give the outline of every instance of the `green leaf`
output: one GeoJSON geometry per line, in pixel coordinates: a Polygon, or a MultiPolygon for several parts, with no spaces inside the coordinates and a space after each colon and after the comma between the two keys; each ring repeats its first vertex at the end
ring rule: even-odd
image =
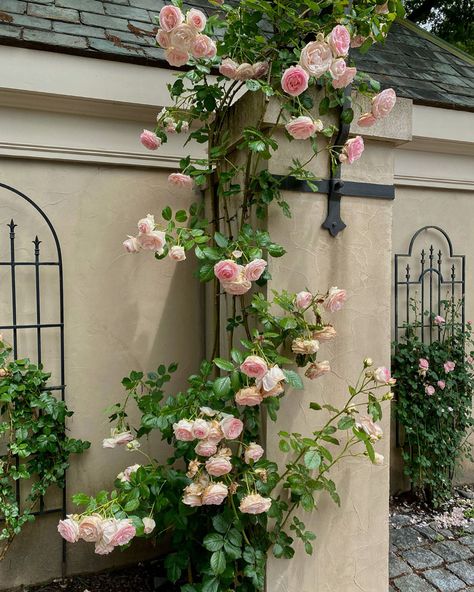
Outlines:
{"type": "Polygon", "coordinates": [[[338,425],[338,429],[342,430],[346,430],[350,429],[355,425],[355,421],[353,417],[351,416],[344,416],[339,420],[338,425]]]}
{"type": "Polygon", "coordinates": [[[168,206],[162,210],[162,216],[164,220],[169,221],[171,220],[172,216],[172,211],[170,207],[168,206]]]}
{"type": "Polygon", "coordinates": [[[218,378],[214,381],[213,386],[213,391],[219,398],[223,398],[230,392],[231,388],[231,381],[229,375],[224,377],[218,378]]]}
{"type": "Polygon", "coordinates": [[[211,555],[210,564],[212,570],[215,575],[219,575],[219,574],[223,573],[226,567],[226,559],[224,551],[220,550],[215,552],[211,555]]]}
{"type": "Polygon", "coordinates": [[[178,210],[175,215],[175,219],[176,221],[181,223],[186,221],[188,217],[186,211],[184,210],[178,210]]]}
{"type": "Polygon", "coordinates": [[[285,373],[286,380],[290,386],[296,389],[301,390],[304,388],[302,380],[298,373],[294,371],[290,370],[283,370],[284,375],[285,373]]]}
{"type": "Polygon", "coordinates": [[[311,402],[310,405],[310,409],[318,411],[318,410],[322,410],[322,406],[319,404],[315,402],[311,402]]]}
{"type": "Polygon", "coordinates": [[[229,361],[225,360],[221,358],[215,358],[213,361],[216,366],[221,369],[230,372],[234,370],[234,365],[229,361]]]}
{"type": "Polygon", "coordinates": [[[217,245],[222,248],[226,248],[228,245],[228,240],[225,236],[218,232],[217,231],[214,235],[214,239],[217,245]]]}
{"type": "Polygon", "coordinates": [[[218,578],[214,577],[209,579],[205,578],[202,588],[202,592],[219,592],[220,588],[220,582],[218,578]]]}
{"type": "Polygon", "coordinates": [[[341,114],[341,121],[345,124],[350,124],[352,121],[354,117],[354,113],[352,109],[350,108],[348,109],[344,109],[341,114]]]}
{"type": "Polygon", "coordinates": [[[320,455],[317,451],[313,450],[309,450],[304,456],[304,463],[308,469],[313,470],[314,470],[318,469],[320,465],[322,460],[320,455]]]}
{"type": "Polygon", "coordinates": [[[260,88],[260,83],[255,80],[247,80],[246,82],[246,86],[248,89],[249,90],[253,92],[258,91],[260,88]]]}
{"type": "Polygon", "coordinates": [[[320,101],[319,106],[319,115],[323,116],[327,114],[329,110],[330,102],[329,97],[325,97],[320,101]]]}
{"type": "Polygon", "coordinates": [[[270,243],[270,244],[266,246],[268,252],[271,256],[275,258],[282,257],[286,252],[286,250],[282,246],[275,243],[270,243]]]}
{"type": "Polygon", "coordinates": [[[204,537],[203,542],[204,547],[208,550],[212,552],[218,551],[222,549],[224,544],[224,538],[222,534],[216,533],[210,533],[204,537]]]}
{"type": "Polygon", "coordinates": [[[224,513],[216,515],[212,519],[212,523],[215,530],[219,533],[224,534],[228,530],[232,523],[228,516],[224,513]]]}
{"type": "Polygon", "coordinates": [[[290,451],[290,447],[289,443],[285,440],[281,439],[279,443],[279,449],[283,452],[287,453],[290,451]]]}
{"type": "Polygon", "coordinates": [[[78,494],[73,495],[72,500],[75,505],[82,506],[86,506],[88,505],[90,500],[90,496],[87,495],[82,493],[78,493],[78,494]]]}

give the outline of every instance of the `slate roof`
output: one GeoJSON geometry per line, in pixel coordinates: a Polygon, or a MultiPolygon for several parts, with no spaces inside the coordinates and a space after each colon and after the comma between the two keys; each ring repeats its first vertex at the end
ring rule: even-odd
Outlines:
{"type": "MultiPolygon", "coordinates": [[[[157,29],[155,17],[166,2],[159,0],[0,0],[0,44],[6,44],[89,56],[98,58],[128,61],[159,67],[168,67],[163,58],[163,51],[155,45],[154,36],[157,29]]],[[[393,86],[400,96],[411,98],[417,103],[468,110],[474,110],[474,59],[410,23],[405,21],[394,25],[384,46],[378,46],[367,54],[354,56],[359,67],[381,81],[384,86],[393,86]]],[[[200,7],[209,13],[210,5],[207,0],[188,0],[186,5],[200,7]]]]}

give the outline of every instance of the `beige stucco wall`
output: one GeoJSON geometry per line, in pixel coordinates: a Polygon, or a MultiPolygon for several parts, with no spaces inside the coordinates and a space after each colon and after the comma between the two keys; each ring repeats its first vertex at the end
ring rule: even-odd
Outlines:
{"type": "MultiPolygon", "coordinates": [[[[58,162],[4,159],[1,164],[0,181],[25,193],[46,211],[58,233],[63,252],[65,284],[65,334],[67,403],[76,414],[69,423],[72,436],[90,440],[93,446],[80,458],[74,459],[68,478],[69,495],[80,490],[91,494],[103,488],[110,488],[116,475],[126,466],[140,461],[140,454],[101,449],[101,441],[109,429],[104,409],[122,398],[121,380],[131,369],[154,370],[161,363],[179,362],[179,369],[170,387],[171,393],[185,386],[185,377],[194,372],[202,356],[200,335],[201,297],[199,285],[192,276],[193,260],[177,264],[168,259],[154,262],[153,254],[126,255],[121,246],[124,235],[135,232],[136,220],[148,213],[157,213],[169,202],[178,209],[187,207],[196,196],[169,189],[166,179],[169,171],[58,162]]],[[[61,574],[61,542],[56,530],[58,516],[54,515],[40,519],[18,538],[0,569],[0,589],[48,580],[61,574]]],[[[31,259],[31,241],[36,233],[43,242],[43,253],[52,255],[50,239],[40,218],[18,198],[0,188],[0,241],[3,259],[7,244],[6,224],[13,216],[17,224],[18,244],[20,256],[31,259]]],[[[105,559],[94,555],[92,545],[79,544],[67,548],[69,573],[104,569],[109,566],[131,560],[132,554],[115,553],[105,559]]],[[[56,303],[54,278],[45,274],[44,321],[54,322],[56,303]]],[[[57,372],[57,340],[45,336],[45,364],[57,372]]],[[[25,322],[34,315],[33,294],[31,300],[24,299],[19,304],[21,320],[25,322]]],[[[8,278],[4,277],[0,291],[2,315],[8,312],[9,287],[8,278]]],[[[34,339],[19,342],[23,352],[34,356],[34,339]]],[[[34,288],[31,278],[21,278],[22,293],[34,288]]],[[[149,448],[154,456],[164,449],[155,441],[149,448]]]]}

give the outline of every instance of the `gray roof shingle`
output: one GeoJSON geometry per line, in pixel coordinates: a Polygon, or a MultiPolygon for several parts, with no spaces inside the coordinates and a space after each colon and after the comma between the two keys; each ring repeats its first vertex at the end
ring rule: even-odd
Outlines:
{"type": "MultiPolygon", "coordinates": [[[[166,2],[159,0],[0,0],[0,43],[83,55],[101,58],[135,62],[152,66],[167,67],[162,50],[156,46],[154,38],[157,28],[155,17],[166,2]]],[[[394,24],[384,46],[378,46],[363,56],[355,52],[354,56],[359,68],[371,74],[385,86],[393,86],[400,96],[413,99],[416,103],[468,110],[474,110],[474,59],[459,51],[408,22],[394,24]]],[[[211,9],[208,0],[188,0],[185,5],[202,8],[207,14],[211,9]]]]}

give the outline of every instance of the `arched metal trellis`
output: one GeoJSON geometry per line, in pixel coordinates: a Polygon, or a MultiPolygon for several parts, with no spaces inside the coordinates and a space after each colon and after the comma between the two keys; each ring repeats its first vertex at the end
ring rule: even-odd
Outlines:
{"type": "MultiPolygon", "coordinates": [[[[24,248],[19,258],[16,241],[21,235],[23,222],[17,224],[13,218],[6,224],[9,234],[9,246],[5,252],[0,252],[0,271],[3,271],[0,290],[5,289],[9,291],[10,306],[3,307],[0,311],[0,332],[8,331],[11,337],[14,358],[28,357],[39,364],[43,363],[43,339],[45,331],[57,333],[57,344],[55,348],[59,356],[59,384],[46,387],[48,391],[57,391],[63,401],[65,397],[64,316],[64,293],[63,266],[60,242],[54,227],[44,211],[29,196],[6,184],[0,182],[0,188],[10,193],[13,200],[24,200],[40,215],[51,236],[54,256],[43,258],[41,244],[48,237],[36,235],[32,241],[30,256],[23,257],[24,248]],[[56,322],[44,322],[42,313],[44,289],[46,282],[42,280],[42,271],[46,268],[56,268],[57,270],[58,309],[55,314],[56,322]],[[23,293],[25,287],[21,288],[22,301],[34,302],[34,322],[23,323],[19,321],[18,299],[19,291],[17,276],[20,269],[32,270],[28,287],[28,294],[23,293]],[[36,361],[32,351],[23,351],[19,344],[19,337],[27,332],[33,333],[36,344],[36,361]]],[[[66,487],[61,493],[61,501],[52,507],[47,507],[44,499],[40,499],[39,508],[32,513],[37,516],[55,513],[66,515],[66,487]]],[[[17,480],[16,491],[17,502],[21,505],[22,495],[20,483],[17,480]]],[[[63,541],[62,555],[63,567],[66,559],[66,547],[63,541]]],[[[51,294],[51,278],[48,277],[48,289],[51,294]]]]}

